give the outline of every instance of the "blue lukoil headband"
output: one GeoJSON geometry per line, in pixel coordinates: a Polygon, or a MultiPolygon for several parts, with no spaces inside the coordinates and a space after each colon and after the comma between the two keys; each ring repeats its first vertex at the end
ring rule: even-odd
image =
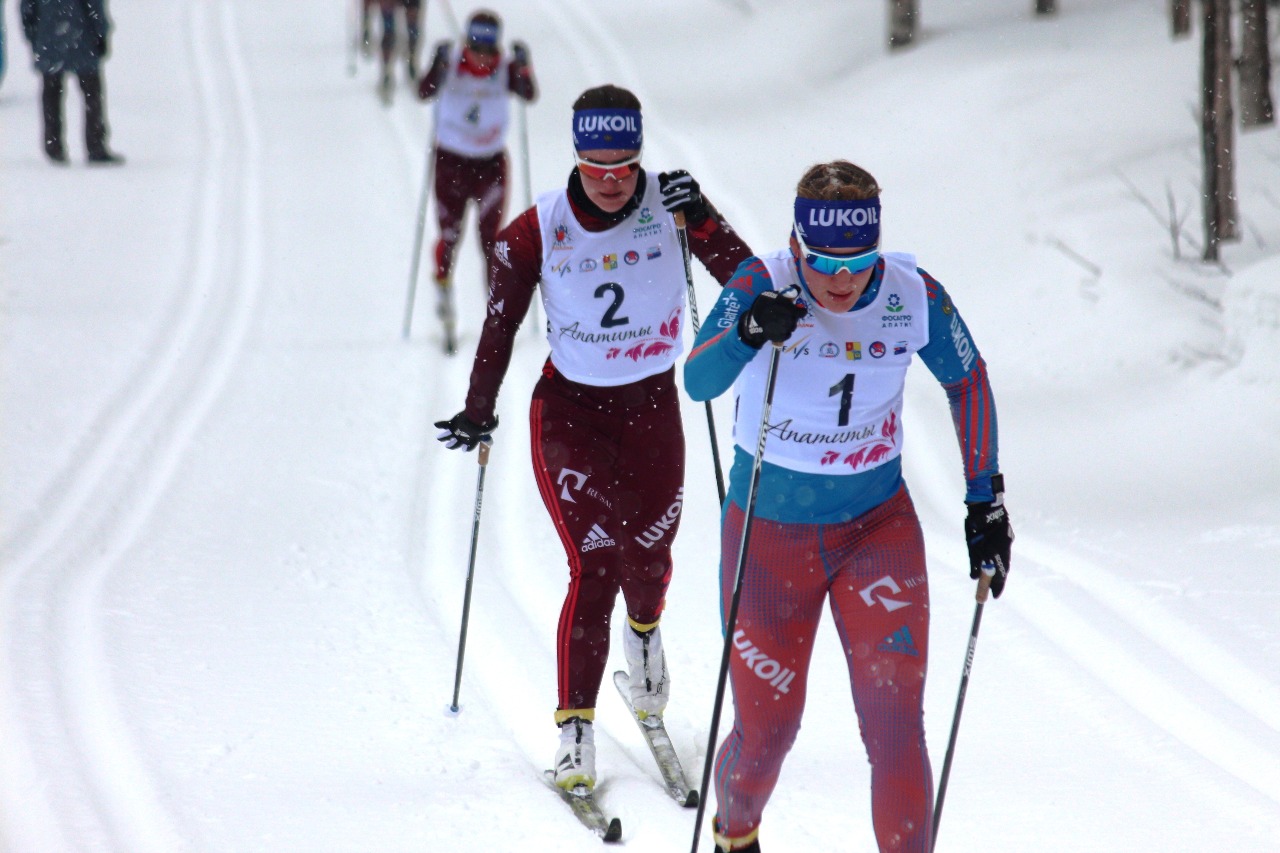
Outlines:
{"type": "Polygon", "coordinates": [[[794,226],[806,245],[821,248],[858,248],[878,245],[880,238],[880,200],[877,196],[869,199],[859,200],[817,200],[797,197],[794,206],[794,226]]]}
{"type": "Polygon", "coordinates": [[[499,35],[499,27],[491,23],[483,21],[473,21],[469,23],[467,39],[469,43],[490,46],[496,46],[499,35]]]}
{"type": "Polygon", "coordinates": [[[573,115],[573,138],[575,150],[580,151],[601,149],[638,150],[642,148],[642,129],[641,114],[639,110],[610,108],[576,110],[573,115]]]}

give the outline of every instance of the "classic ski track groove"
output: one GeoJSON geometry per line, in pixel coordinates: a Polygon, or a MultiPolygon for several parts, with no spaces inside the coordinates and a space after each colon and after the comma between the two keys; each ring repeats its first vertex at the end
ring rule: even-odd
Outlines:
{"type": "Polygon", "coordinates": [[[1239,675],[1264,698],[1268,684],[1251,675],[1243,665],[1205,639],[1206,649],[1188,652],[1200,639],[1195,632],[1149,601],[1135,602],[1130,598],[1137,593],[1117,579],[1077,557],[1026,542],[1026,560],[1047,569],[1070,567],[1064,574],[1082,573],[1080,577],[1067,579],[1093,599],[1107,607],[1123,627],[1140,634],[1178,666],[1190,672],[1189,677],[1170,672],[1168,666],[1152,666],[1152,659],[1114,639],[1117,628],[1108,627],[1104,620],[1086,617],[1046,586],[1039,577],[1028,578],[1012,607],[1049,641],[1102,682],[1127,705],[1185,746],[1274,802],[1280,805],[1280,751],[1246,732],[1216,712],[1223,703],[1241,708],[1263,726],[1274,731],[1267,709],[1258,707],[1257,701],[1240,701],[1240,695],[1223,690],[1223,678],[1239,675]],[[1224,673],[1209,672],[1204,665],[1205,656],[1220,652],[1224,673]],[[1185,643],[1174,647],[1168,641],[1180,631],[1185,643]],[[1205,689],[1215,692],[1210,703],[1205,703],[1205,689]]]}
{"type": "MultiPolygon", "coordinates": [[[[1019,530],[1015,503],[1014,527],[1018,532],[1008,594],[988,608],[988,623],[1006,608],[1152,726],[1273,802],[1280,803],[1280,738],[1266,736],[1280,732],[1280,690],[1212,640],[1150,600],[1129,583],[1083,556],[1038,538],[1034,530],[1019,530]],[[1249,719],[1225,719],[1216,711],[1224,706],[1241,710],[1249,719]],[[1055,593],[1046,582],[1070,584],[1072,599],[1055,593]],[[1148,644],[1137,650],[1126,647],[1125,641],[1148,644]],[[1251,721],[1259,727],[1255,732],[1240,729],[1251,721]]],[[[943,541],[938,531],[955,528],[948,499],[941,492],[949,477],[936,466],[955,457],[950,435],[918,430],[912,434],[918,452],[906,467],[907,482],[924,521],[935,605],[964,588],[971,602],[972,588],[962,565],[943,567],[939,554],[964,555],[955,542],[943,541]]],[[[934,390],[908,385],[908,404],[932,416],[942,414],[938,401],[918,398],[934,390]]],[[[985,648],[989,640],[979,646],[977,668],[991,654],[1020,654],[1016,649],[985,648]]],[[[940,689],[934,673],[932,690],[940,689]]],[[[935,736],[930,746],[941,748],[935,736]]]]}
{"type": "MultiPolygon", "coordinates": [[[[178,286],[194,295],[177,306],[178,328],[152,346],[152,367],[136,372],[97,418],[103,438],[77,450],[50,496],[58,503],[7,567],[1,600],[9,633],[6,666],[48,667],[38,678],[7,678],[8,683],[46,684],[46,693],[22,696],[12,691],[4,708],[6,742],[38,742],[44,752],[54,752],[83,789],[88,806],[74,807],[75,796],[53,791],[41,804],[71,836],[78,850],[92,838],[93,850],[178,851],[190,849],[188,840],[175,829],[148,770],[141,761],[115,695],[101,633],[102,591],[115,565],[144,528],[190,444],[224,388],[247,338],[262,280],[260,143],[252,93],[231,5],[225,0],[214,7],[198,4],[184,9],[202,120],[212,141],[193,217],[197,248],[188,265],[193,284],[178,286]],[[13,738],[11,732],[37,728],[30,738],[13,738]],[[145,457],[145,467],[129,464],[145,457]]],[[[20,775],[35,780],[35,756],[15,756],[13,745],[3,761],[25,763],[20,775]]]]}

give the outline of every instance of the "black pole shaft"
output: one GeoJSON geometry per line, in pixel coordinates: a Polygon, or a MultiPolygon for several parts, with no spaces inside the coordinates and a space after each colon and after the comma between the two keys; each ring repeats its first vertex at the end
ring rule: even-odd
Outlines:
{"type": "MultiPolygon", "coordinates": [[[[693,334],[695,339],[700,331],[700,323],[691,264],[691,256],[686,231],[685,218],[683,212],[674,213],[677,229],[677,233],[682,253],[688,292],[688,298],[693,334]]],[[[724,505],[726,493],[711,400],[706,400],[705,404],[715,476],[720,504],[724,505]]]]}
{"type": "Polygon", "coordinates": [[[469,563],[465,589],[453,695],[450,710],[455,713],[459,711],[459,698],[468,625],[477,549],[478,536],[482,506],[484,481],[490,447],[489,442],[481,442],[478,448],[479,460],[479,468],[471,538],[469,563]]]}
{"type": "Polygon", "coordinates": [[[933,825],[930,851],[936,844],[941,815],[958,735],[962,712],[973,662],[983,609],[989,591],[992,575],[984,571],[980,576],[976,596],[976,603],[963,670],[946,753],[939,783],[933,815],[933,825]]]}
{"type": "Polygon", "coordinates": [[[701,795],[695,820],[691,853],[697,853],[700,830],[704,818],[719,726],[725,693],[733,637],[742,591],[751,530],[766,439],[768,432],[768,424],[776,383],[778,366],[782,345],[773,344],[766,382],[766,390],[743,524],[743,528],[731,602],[725,625],[725,632],[719,673],[710,726],[710,730],[700,789],[701,795]]]}

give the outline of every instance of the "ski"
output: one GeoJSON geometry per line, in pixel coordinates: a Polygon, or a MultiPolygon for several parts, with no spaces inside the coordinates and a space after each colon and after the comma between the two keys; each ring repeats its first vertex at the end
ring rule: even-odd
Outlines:
{"type": "Polygon", "coordinates": [[[684,808],[696,808],[699,803],[699,791],[688,787],[680,761],[661,717],[652,715],[642,720],[636,712],[629,695],[629,677],[625,671],[615,671],[613,681],[645,739],[661,773],[666,792],[684,808]]]}
{"type": "Polygon", "coordinates": [[[544,779],[560,796],[568,805],[581,823],[607,843],[613,843],[621,840],[622,831],[620,819],[616,817],[607,817],[595,799],[592,790],[583,785],[576,786],[571,792],[556,785],[554,779],[554,771],[548,769],[544,774],[544,779]]]}

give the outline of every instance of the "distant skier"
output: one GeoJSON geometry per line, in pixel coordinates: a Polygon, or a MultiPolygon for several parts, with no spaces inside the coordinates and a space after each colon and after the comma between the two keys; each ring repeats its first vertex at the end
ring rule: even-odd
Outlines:
{"type": "Polygon", "coordinates": [[[477,208],[477,227],[487,275],[493,265],[496,236],[505,214],[508,158],[505,146],[509,123],[509,95],[532,103],[537,93],[529,51],[521,41],[514,42],[509,61],[500,50],[501,21],[495,13],[478,10],[467,22],[467,38],[459,52],[447,41],[437,45],[432,64],[418,84],[419,99],[435,99],[434,188],[439,235],[434,252],[434,275],[442,314],[452,311],[451,278],[455,247],[459,241],[469,201],[477,208]]]}
{"type": "Polygon", "coordinates": [[[20,16],[25,36],[32,46],[35,67],[42,77],[43,147],[48,158],[56,164],[66,164],[67,158],[63,135],[63,99],[65,74],[72,73],[77,76],[85,103],[85,139],[89,163],[97,164],[122,164],[123,158],[109,149],[101,63],[108,56],[110,24],[106,9],[106,0],[21,0],[20,16]]]}
{"type": "Polygon", "coordinates": [[[824,603],[828,599],[847,663],[859,728],[871,764],[873,824],[881,852],[928,853],[931,844],[932,776],[925,742],[922,701],[928,655],[929,595],[922,531],[901,472],[903,391],[907,368],[917,355],[946,390],[963,456],[971,578],[985,566],[996,572],[990,588],[997,598],[1005,585],[1012,539],[998,464],[996,412],[984,362],[948,293],[907,254],[880,252],[880,188],[870,173],[843,160],[813,166],[798,183],[790,246],[742,264],[702,328],[685,368],[686,388],[695,400],[713,399],[733,385],[736,450],[721,537],[722,614],[727,615],[733,591],[768,370],[772,342],[783,342],[743,577],[730,669],[736,719],[716,758],[716,840],[722,850],[759,852],[760,819],[800,725],[813,642],[824,603]]]}
{"type": "MultiPolygon", "coordinates": [[[[394,67],[398,38],[398,11],[403,10],[406,38],[404,47],[408,80],[415,83],[419,77],[417,60],[422,18],[422,0],[377,0],[381,16],[380,67],[379,94],[385,104],[390,102],[394,88],[394,67]]],[[[370,0],[364,0],[362,38],[367,51],[371,41],[369,22],[370,0]]]]}
{"type": "Polygon", "coordinates": [[[642,715],[663,714],[670,687],[659,623],[672,571],[671,550],[683,504],[684,442],[674,366],[681,352],[687,284],[673,213],[685,214],[691,251],[722,284],[751,252],[684,171],[657,175],[641,170],[642,126],[640,101],[626,89],[604,86],[585,91],[573,105],[573,142],[577,161],[565,187],[544,194],[501,232],[494,257],[488,313],[473,366],[465,408],[450,420],[436,423],[445,446],[469,450],[488,439],[497,425],[496,402],[520,324],[540,284],[551,352],[534,391],[530,411],[533,470],[538,487],[569,560],[569,582],[556,637],[559,747],[554,760],[555,781],[565,789],[596,784],[593,716],[610,646],[610,620],[619,588],[625,599],[628,623],[622,630],[633,704],[642,715]]]}

